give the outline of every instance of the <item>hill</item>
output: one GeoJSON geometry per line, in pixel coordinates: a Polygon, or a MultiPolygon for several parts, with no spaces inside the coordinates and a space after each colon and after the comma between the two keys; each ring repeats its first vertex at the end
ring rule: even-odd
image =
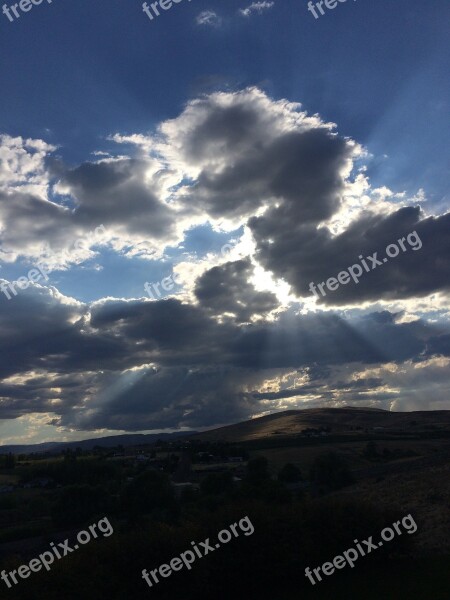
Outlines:
{"type": "Polygon", "coordinates": [[[49,442],[27,445],[8,445],[0,446],[0,454],[12,453],[53,452],[58,453],[65,449],[81,448],[85,450],[90,450],[97,446],[108,448],[120,445],[133,446],[152,444],[158,440],[173,441],[183,438],[207,441],[220,441],[233,443],[271,438],[285,438],[301,434],[306,429],[326,429],[335,434],[356,434],[367,431],[371,432],[376,428],[390,432],[401,432],[416,433],[438,431],[450,432],[450,411],[434,411],[392,412],[380,409],[365,407],[343,407],[341,408],[317,408],[279,412],[202,432],[195,431],[154,434],[128,434],[68,442],[49,442]]]}
{"type": "Polygon", "coordinates": [[[254,440],[276,436],[292,436],[300,434],[306,429],[321,429],[326,428],[335,433],[355,433],[380,427],[388,433],[401,430],[416,433],[427,431],[450,431],[450,411],[434,411],[392,412],[380,409],[361,407],[344,407],[342,408],[318,408],[299,410],[293,410],[276,413],[200,433],[190,437],[197,440],[212,441],[239,442],[254,440]]]}

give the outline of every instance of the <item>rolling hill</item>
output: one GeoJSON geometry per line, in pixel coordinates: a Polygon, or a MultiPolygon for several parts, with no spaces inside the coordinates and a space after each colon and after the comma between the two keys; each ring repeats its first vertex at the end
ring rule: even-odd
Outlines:
{"type": "Polygon", "coordinates": [[[243,422],[203,432],[191,437],[198,440],[213,441],[240,442],[260,439],[275,436],[291,436],[300,434],[304,430],[310,428],[318,429],[323,428],[329,428],[332,433],[356,433],[362,430],[380,428],[390,431],[406,430],[412,433],[437,430],[450,431],[450,411],[392,412],[380,409],[360,407],[344,407],[342,408],[318,408],[299,410],[292,410],[268,415],[243,422]]]}

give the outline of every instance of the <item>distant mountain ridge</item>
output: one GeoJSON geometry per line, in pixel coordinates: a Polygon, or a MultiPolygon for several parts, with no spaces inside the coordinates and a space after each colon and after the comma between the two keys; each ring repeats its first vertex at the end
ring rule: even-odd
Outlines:
{"type": "Polygon", "coordinates": [[[59,452],[66,449],[80,448],[84,450],[90,450],[96,446],[107,448],[120,445],[127,446],[131,446],[145,444],[151,444],[158,440],[170,441],[188,435],[195,435],[197,431],[188,431],[186,432],[181,432],[154,434],[125,434],[114,436],[110,436],[79,441],[67,442],[46,442],[37,444],[19,445],[8,445],[0,446],[0,454],[6,454],[10,452],[15,454],[49,452],[59,452]]]}

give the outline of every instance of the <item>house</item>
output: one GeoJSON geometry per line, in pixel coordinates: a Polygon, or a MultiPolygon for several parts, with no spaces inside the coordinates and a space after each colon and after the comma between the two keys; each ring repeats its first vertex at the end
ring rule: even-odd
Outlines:
{"type": "Polygon", "coordinates": [[[10,493],[14,491],[14,486],[10,485],[2,485],[4,486],[0,486],[0,493],[10,493]]]}
{"type": "Polygon", "coordinates": [[[26,489],[37,488],[45,488],[54,486],[55,482],[52,478],[42,477],[43,478],[38,478],[34,479],[27,483],[22,486],[26,489]]]}
{"type": "Polygon", "coordinates": [[[136,458],[135,458],[137,462],[142,463],[146,462],[150,459],[148,458],[150,457],[141,454],[137,455],[136,458]]]}
{"type": "Polygon", "coordinates": [[[182,493],[185,490],[189,490],[198,491],[200,488],[199,484],[191,482],[183,482],[181,483],[171,482],[172,487],[173,486],[176,496],[179,497],[182,493]]]}

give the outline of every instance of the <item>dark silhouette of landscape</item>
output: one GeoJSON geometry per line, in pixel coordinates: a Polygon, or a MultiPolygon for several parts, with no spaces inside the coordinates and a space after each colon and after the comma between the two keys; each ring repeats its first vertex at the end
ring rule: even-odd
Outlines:
{"type": "Polygon", "coordinates": [[[203,432],[192,432],[167,436],[121,436],[105,438],[70,444],[31,447],[16,453],[5,447],[0,455],[0,565],[7,573],[36,558],[53,543],[74,538],[79,531],[107,516],[115,531],[110,537],[96,539],[52,565],[51,572],[38,572],[9,589],[1,580],[2,596],[14,599],[107,598],[118,600],[129,598],[247,598],[403,598],[448,598],[450,551],[449,525],[450,475],[450,411],[395,413],[375,409],[346,407],[286,411],[203,432]],[[403,534],[357,563],[312,586],[304,571],[331,560],[352,545],[354,540],[377,536],[381,530],[409,513],[418,525],[414,535],[403,534]],[[246,516],[253,522],[254,534],[238,538],[197,562],[191,569],[175,573],[150,589],[142,577],[142,569],[156,569],[199,541],[217,536],[217,532],[246,516]]]}

